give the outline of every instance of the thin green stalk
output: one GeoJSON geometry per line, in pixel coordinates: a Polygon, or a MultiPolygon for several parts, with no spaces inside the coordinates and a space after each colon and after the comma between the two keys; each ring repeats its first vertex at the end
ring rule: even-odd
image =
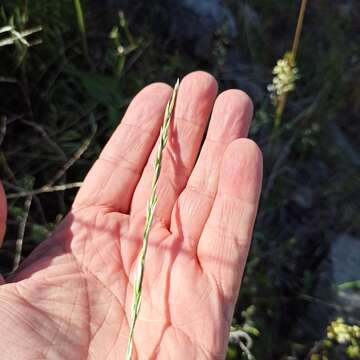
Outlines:
{"type": "Polygon", "coordinates": [[[130,45],[134,46],[136,44],[132,35],[129,30],[128,23],[123,12],[122,11],[118,13],[120,14],[119,15],[120,25],[123,29],[125,33],[127,39],[130,45]]]}
{"type": "Polygon", "coordinates": [[[151,196],[147,203],[146,215],[146,219],[143,232],[143,244],[140,252],[135,275],[133,300],[131,314],[131,324],[130,328],[126,358],[127,360],[131,360],[132,356],[134,331],[140,308],[142,292],[142,284],[144,273],[145,261],[148,245],[149,234],[150,232],[158,199],[156,194],[158,181],[160,175],[162,158],[165,147],[168,139],[169,127],[174,107],[180,80],[177,80],[171,98],[167,104],[162,125],[160,132],[160,139],[154,165],[155,171],[152,182],[151,196]]]}
{"type": "Polygon", "coordinates": [[[277,130],[279,129],[281,122],[282,117],[285,107],[287,100],[287,93],[283,93],[280,97],[279,96],[278,103],[275,110],[275,118],[274,129],[277,130]]]}
{"type": "Polygon", "coordinates": [[[77,21],[82,40],[84,54],[90,64],[90,59],[89,54],[87,41],[86,34],[86,29],[84,17],[83,10],[81,3],[81,0],[74,0],[74,5],[77,18],[77,21]]]}

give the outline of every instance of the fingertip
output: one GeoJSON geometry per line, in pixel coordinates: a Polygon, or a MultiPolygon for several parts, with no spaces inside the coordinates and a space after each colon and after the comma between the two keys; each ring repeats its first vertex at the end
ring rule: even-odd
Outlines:
{"type": "Polygon", "coordinates": [[[198,70],[191,72],[184,76],[181,80],[181,82],[184,82],[193,81],[202,83],[207,84],[213,87],[216,87],[216,91],[218,88],[218,84],[216,78],[211,74],[205,71],[201,70],[198,70]]]}
{"type": "Polygon", "coordinates": [[[147,98],[149,97],[154,98],[155,95],[158,98],[164,98],[168,99],[172,91],[172,87],[168,84],[163,82],[153,82],[146,86],[141,90],[138,92],[133,101],[134,102],[136,103],[139,99],[142,100],[143,98],[147,98]]]}
{"type": "Polygon", "coordinates": [[[180,84],[179,92],[189,92],[192,88],[196,88],[197,92],[203,93],[205,96],[209,96],[213,98],[215,97],[218,91],[218,85],[217,81],[214,76],[207,72],[200,70],[187,74],[181,81],[180,84]]]}
{"type": "Polygon", "coordinates": [[[161,82],[156,82],[148,85],[138,92],[131,102],[121,122],[125,124],[135,125],[136,126],[142,128],[142,130],[157,133],[161,125],[162,117],[158,115],[164,112],[167,103],[170,98],[173,89],[168,84],[161,82]],[[157,121],[152,121],[157,118],[157,121]]]}
{"type": "Polygon", "coordinates": [[[221,169],[219,186],[218,191],[219,194],[230,196],[252,203],[257,203],[259,199],[261,189],[263,166],[262,152],[256,143],[252,140],[244,138],[233,141],[227,148],[224,154],[221,169]]]}
{"type": "Polygon", "coordinates": [[[170,91],[172,91],[172,86],[164,82],[153,82],[144,87],[145,88],[141,91],[147,92],[145,91],[155,91],[161,93],[167,93],[170,91]]]}
{"type": "Polygon", "coordinates": [[[248,134],[251,121],[253,114],[253,104],[249,96],[243,91],[235,89],[231,89],[223,92],[218,96],[215,102],[209,128],[208,135],[209,139],[216,141],[221,141],[225,139],[230,140],[247,136],[248,134]],[[229,134],[231,134],[232,139],[229,139],[229,134]]]}
{"type": "Polygon", "coordinates": [[[168,100],[170,96],[172,91],[172,87],[170,85],[163,82],[154,82],[148,85],[147,85],[136,94],[130,105],[130,107],[134,107],[139,105],[141,102],[149,100],[154,101],[154,99],[157,99],[157,101],[162,100],[168,100]]]}
{"type": "Polygon", "coordinates": [[[233,105],[237,105],[238,108],[243,110],[251,117],[253,113],[253,107],[254,109],[253,103],[251,99],[247,93],[241,90],[237,89],[230,89],[224,91],[218,96],[217,103],[230,103],[233,105]]]}
{"type": "Polygon", "coordinates": [[[254,140],[246,138],[240,138],[242,139],[237,139],[231,142],[227,148],[225,152],[225,156],[235,156],[240,159],[247,159],[251,158],[251,160],[262,163],[262,151],[254,140]]]}

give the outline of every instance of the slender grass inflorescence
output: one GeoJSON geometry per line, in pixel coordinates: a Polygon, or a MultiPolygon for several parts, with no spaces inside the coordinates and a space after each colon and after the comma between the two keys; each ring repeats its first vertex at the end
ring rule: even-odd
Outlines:
{"type": "Polygon", "coordinates": [[[126,359],[131,360],[132,356],[134,331],[137,318],[140,310],[142,290],[142,284],[144,272],[146,252],[147,253],[149,235],[151,228],[158,199],[156,194],[157,190],[157,185],[160,174],[163,151],[164,150],[168,139],[169,127],[176,99],[179,83],[179,78],[176,83],[171,97],[166,107],[163,123],[160,131],[159,142],[154,165],[155,171],[152,182],[151,195],[147,203],[146,218],[143,234],[143,244],[140,252],[135,275],[133,300],[131,312],[131,322],[126,359]]]}

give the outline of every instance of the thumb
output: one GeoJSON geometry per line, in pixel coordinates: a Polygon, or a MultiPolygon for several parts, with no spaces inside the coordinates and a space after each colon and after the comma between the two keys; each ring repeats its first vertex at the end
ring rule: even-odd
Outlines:
{"type": "Polygon", "coordinates": [[[5,194],[1,181],[0,182],[0,248],[2,245],[4,236],[6,228],[7,210],[7,203],[5,194]]]}

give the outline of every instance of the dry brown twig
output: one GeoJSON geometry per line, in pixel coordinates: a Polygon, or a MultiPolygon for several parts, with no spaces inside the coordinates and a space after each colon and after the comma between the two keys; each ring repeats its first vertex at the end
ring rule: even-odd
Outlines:
{"type": "Polygon", "coordinates": [[[63,166],[54,176],[47,184],[46,186],[51,186],[65,174],[68,169],[72,166],[80,159],[83,154],[89,147],[95,135],[97,128],[98,127],[94,126],[91,134],[90,137],[85,140],[74,154],[63,166]]]}
{"type": "Polygon", "coordinates": [[[67,190],[70,189],[77,188],[81,187],[82,183],[83,182],[73,182],[75,183],[70,183],[66,184],[51,186],[45,185],[38,189],[37,189],[30,191],[21,191],[17,193],[12,193],[8,195],[7,194],[7,199],[13,199],[30,196],[38,195],[44,193],[48,193],[67,190]]]}

